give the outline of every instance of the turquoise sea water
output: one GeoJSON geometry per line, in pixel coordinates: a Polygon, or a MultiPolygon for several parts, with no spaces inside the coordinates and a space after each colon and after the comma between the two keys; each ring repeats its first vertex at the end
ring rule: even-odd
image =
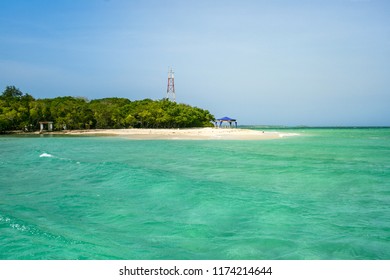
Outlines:
{"type": "Polygon", "coordinates": [[[0,137],[0,259],[344,259],[390,259],[390,129],[298,129],[285,131],[302,133],[296,137],[289,137],[278,140],[250,141],[131,140],[111,137],[0,137]]]}

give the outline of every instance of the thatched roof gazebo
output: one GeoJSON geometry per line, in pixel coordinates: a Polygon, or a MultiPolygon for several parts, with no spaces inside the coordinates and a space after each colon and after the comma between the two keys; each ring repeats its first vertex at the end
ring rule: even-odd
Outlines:
{"type": "Polygon", "coordinates": [[[237,120],[235,119],[231,119],[233,118],[227,117],[225,115],[225,117],[217,119],[215,122],[215,126],[218,127],[222,127],[222,124],[225,123],[229,123],[229,127],[232,127],[232,123],[234,123],[234,124],[237,129],[237,120]],[[218,124],[219,122],[219,126],[218,124]]]}

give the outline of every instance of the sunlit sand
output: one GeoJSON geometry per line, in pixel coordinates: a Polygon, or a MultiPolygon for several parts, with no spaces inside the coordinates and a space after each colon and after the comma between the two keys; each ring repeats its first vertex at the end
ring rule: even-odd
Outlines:
{"type": "Polygon", "coordinates": [[[231,128],[193,128],[189,129],[106,129],[84,130],[65,131],[60,133],[67,135],[80,135],[103,136],[119,136],[131,139],[159,139],[182,140],[255,140],[276,139],[288,136],[292,136],[297,134],[281,133],[247,129],[231,128]]]}

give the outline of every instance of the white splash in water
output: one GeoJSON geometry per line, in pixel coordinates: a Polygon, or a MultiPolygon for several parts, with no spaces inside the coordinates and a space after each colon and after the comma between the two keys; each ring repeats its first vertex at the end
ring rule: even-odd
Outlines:
{"type": "Polygon", "coordinates": [[[42,157],[53,157],[53,155],[47,153],[43,153],[39,156],[42,157]]]}

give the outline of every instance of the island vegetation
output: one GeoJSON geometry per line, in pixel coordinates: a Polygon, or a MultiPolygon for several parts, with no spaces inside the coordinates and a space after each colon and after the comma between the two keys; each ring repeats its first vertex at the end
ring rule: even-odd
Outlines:
{"type": "Polygon", "coordinates": [[[120,98],[114,97],[92,100],[82,97],[70,97],[72,96],[40,99],[36,99],[29,94],[22,92],[14,86],[7,86],[0,97],[0,132],[4,132],[18,130],[29,131],[34,131],[39,129],[39,122],[44,121],[53,121],[55,130],[97,129],[120,128],[178,128],[201,127],[211,126],[214,116],[207,110],[202,109],[185,104],[176,103],[167,99],[155,100],[148,99],[132,101],[126,98],[120,98]]]}

